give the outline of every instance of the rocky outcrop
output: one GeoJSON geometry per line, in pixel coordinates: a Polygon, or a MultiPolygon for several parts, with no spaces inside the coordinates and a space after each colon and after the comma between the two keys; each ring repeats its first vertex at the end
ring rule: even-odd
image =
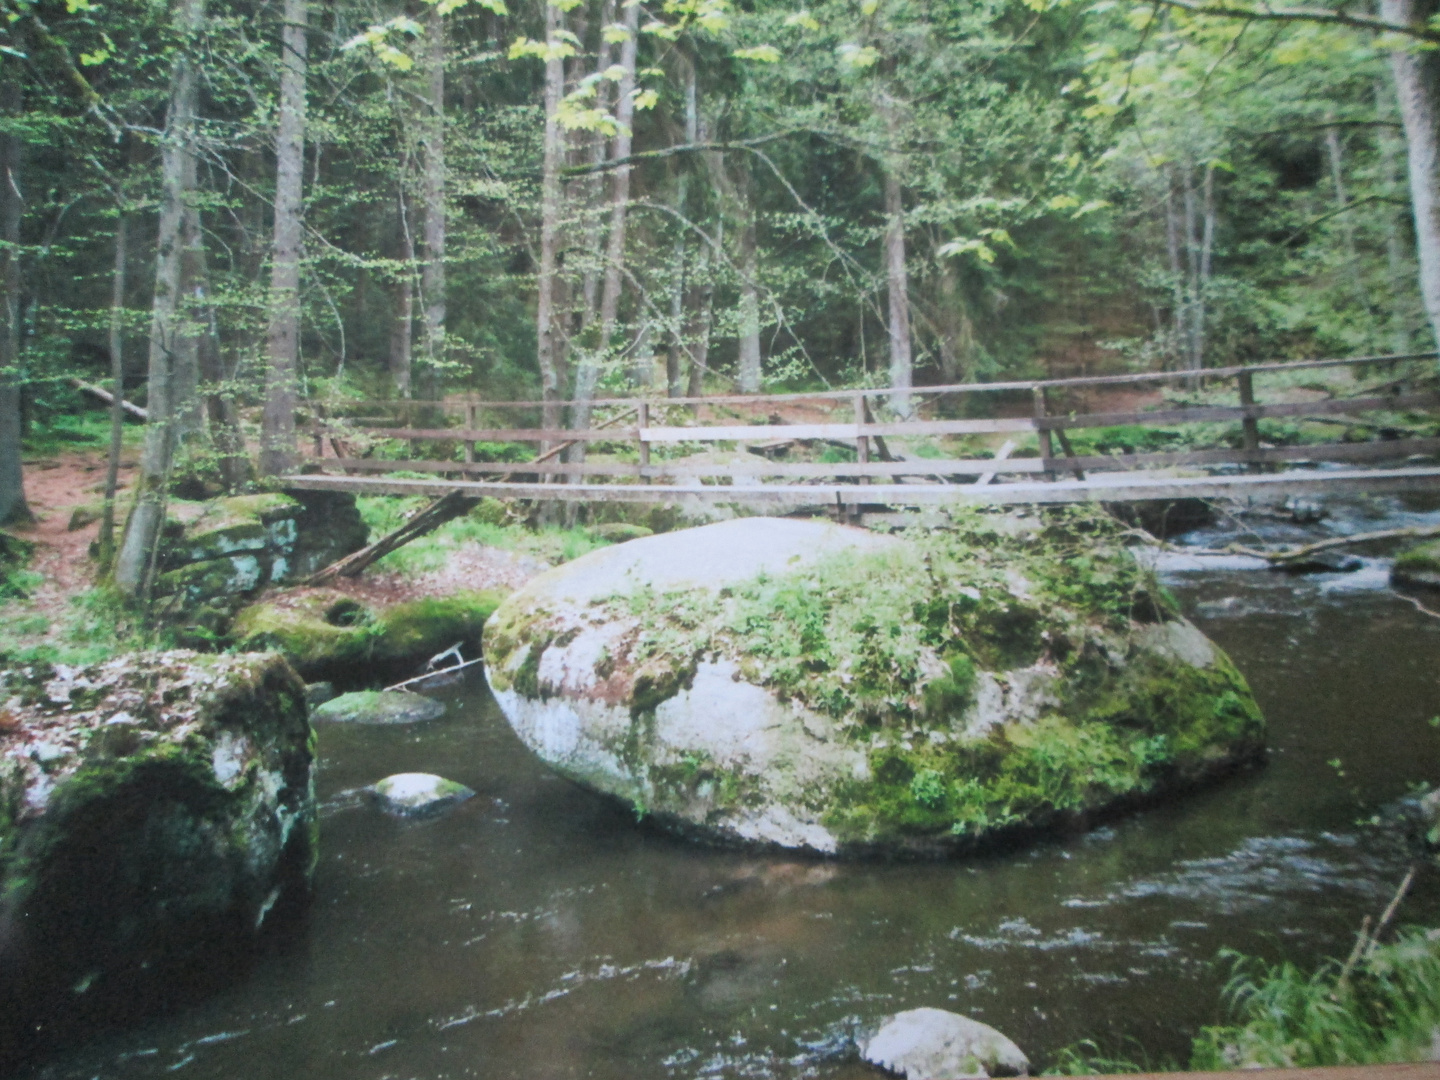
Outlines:
{"type": "Polygon", "coordinates": [[[911,1080],[959,1080],[976,1077],[1008,1077],[1029,1075],[1029,1060],[1017,1045],[993,1027],[949,1011],[932,1008],[919,1008],[898,1013],[883,1020],[875,1033],[858,1040],[858,1049],[863,1059],[894,1075],[911,1080]]]}
{"type": "Polygon", "coordinates": [[[494,591],[466,592],[384,605],[358,600],[334,589],[295,589],[276,594],[238,611],[229,629],[227,642],[244,651],[279,650],[307,680],[331,680],[341,687],[363,686],[414,673],[415,666],[458,643],[467,659],[479,656],[484,623],[500,604],[502,595],[494,591]]]}
{"type": "Polygon", "coordinates": [[[307,897],[317,851],[312,749],[302,684],[281,657],[270,655],[220,656],[168,652],[126,656],[84,669],[39,663],[0,674],[0,953],[0,1047],[18,1047],[24,1033],[83,1017],[135,1012],[184,994],[226,969],[227,960],[243,955],[262,930],[307,897]]]}
{"type": "Polygon", "coordinates": [[[1224,654],[1179,615],[1163,588],[1129,554],[1113,521],[1089,509],[1032,514],[959,513],[951,530],[902,539],[811,521],[750,518],[643,539],[593,553],[535,578],[502,605],[486,626],[486,673],[500,706],[523,742],[565,777],[621,799],[668,827],[718,842],[766,844],[825,853],[907,852],[938,855],[1029,830],[1083,822],[1087,816],[1192,784],[1260,755],[1264,725],[1245,682],[1224,654]]]}
{"type": "Polygon", "coordinates": [[[368,533],[351,497],[340,493],[318,492],[295,497],[275,492],[229,497],[203,502],[169,501],[167,524],[163,532],[155,594],[161,599],[160,612],[194,643],[213,643],[240,605],[265,586],[300,581],[332,561],[365,545],[368,533]]]}

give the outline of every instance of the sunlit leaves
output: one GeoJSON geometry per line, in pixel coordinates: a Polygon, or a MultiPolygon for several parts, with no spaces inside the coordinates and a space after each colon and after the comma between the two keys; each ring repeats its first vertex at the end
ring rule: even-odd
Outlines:
{"type": "Polygon", "coordinates": [[[658,92],[653,89],[642,89],[633,93],[633,105],[636,111],[641,111],[652,108],[658,103],[659,97],[658,92]]]}
{"type": "Polygon", "coordinates": [[[381,63],[400,71],[407,71],[414,67],[414,59],[391,41],[393,37],[412,38],[420,35],[423,31],[421,24],[405,16],[398,16],[383,23],[373,24],[361,33],[354,36],[342,45],[342,51],[352,51],[367,48],[381,63]]]}
{"type": "Polygon", "coordinates": [[[777,48],[771,45],[762,45],[735,49],[733,55],[739,59],[756,61],[766,63],[777,63],[782,59],[781,54],[777,48]]]}
{"type": "Polygon", "coordinates": [[[533,57],[548,62],[565,59],[576,55],[577,50],[574,44],[558,37],[550,42],[536,41],[522,35],[511,44],[508,53],[510,59],[533,57]]]}
{"type": "Polygon", "coordinates": [[[821,29],[821,24],[806,8],[786,16],[782,24],[787,27],[799,27],[808,31],[817,31],[821,29]]]}
{"type": "Polygon", "coordinates": [[[880,58],[880,53],[874,46],[862,46],[852,43],[845,43],[836,48],[836,55],[841,64],[855,70],[865,70],[875,65],[880,58]]]}
{"type": "Polygon", "coordinates": [[[602,28],[602,38],[604,42],[611,44],[621,44],[629,39],[629,32],[623,24],[609,24],[602,28]]]}

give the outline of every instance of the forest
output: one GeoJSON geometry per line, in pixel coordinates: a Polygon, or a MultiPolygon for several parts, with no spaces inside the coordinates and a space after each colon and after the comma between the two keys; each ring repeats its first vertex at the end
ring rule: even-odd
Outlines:
{"type": "Polygon", "coordinates": [[[1440,238],[1436,198],[1440,68],[1428,6],[1389,0],[1379,14],[1219,3],[1020,0],[953,3],[877,0],[798,7],[716,0],[567,0],[511,10],[502,0],[371,3],[66,0],[10,3],[0,53],[3,332],[0,337],[0,519],[24,518],[18,442],[30,423],[76,406],[75,380],[115,381],[154,418],[142,492],[159,488],[173,451],[205,458],[232,489],[249,467],[247,445],[270,475],[293,467],[296,405],[335,398],[542,399],[545,427],[586,427],[596,394],[680,394],[947,383],[1430,350],[1440,312],[1440,238]]]}

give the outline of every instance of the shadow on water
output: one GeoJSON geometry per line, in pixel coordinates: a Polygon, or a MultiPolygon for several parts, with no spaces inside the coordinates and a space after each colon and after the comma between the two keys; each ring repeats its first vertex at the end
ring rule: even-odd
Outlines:
{"type": "MultiPolygon", "coordinates": [[[[1059,1048],[1086,1037],[1112,1048],[1135,1039],[1155,1062],[1186,1057],[1192,1033],[1221,1018],[1219,949],[1225,946],[1307,964],[1347,949],[1357,925],[1384,905],[1410,860],[1398,836],[1363,822],[1420,781],[1435,781],[1440,735],[1426,720],[1440,711],[1440,621],[1427,618],[1383,588],[1383,560],[1370,573],[1302,578],[1223,569],[1168,574],[1180,602],[1246,672],[1270,721],[1272,754],[1267,768],[1085,833],[990,858],[952,863],[828,863],[699,848],[636,825],[632,813],[548,775],[514,739],[479,677],[441,693],[451,704],[447,717],[411,728],[326,726],[320,733],[323,854],[308,936],[287,951],[264,958],[246,980],[181,1012],[54,1057],[35,1074],[46,1077],[334,1078],[867,1076],[848,1051],[853,1028],[894,1010],[930,1004],[969,1013],[1006,1031],[1041,1064],[1059,1048]],[[352,794],[386,773],[438,771],[479,793],[443,819],[413,822],[388,818],[352,794]]],[[[1436,922],[1440,883],[1432,872],[1418,880],[1401,921],[1436,922]]]]}

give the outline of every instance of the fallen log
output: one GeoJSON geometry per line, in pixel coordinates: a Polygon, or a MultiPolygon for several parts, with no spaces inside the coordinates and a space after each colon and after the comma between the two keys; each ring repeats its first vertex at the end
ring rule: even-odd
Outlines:
{"type": "Polygon", "coordinates": [[[479,501],[479,497],[466,495],[459,491],[453,491],[446,494],[416,514],[398,528],[379,540],[328,565],[302,582],[307,586],[318,586],[326,584],[338,577],[357,577],[369,566],[381,558],[453,519],[466,513],[479,501]]]}
{"type": "Polygon", "coordinates": [[[1407,527],[1336,537],[1297,547],[1276,551],[1252,548],[1237,544],[1232,544],[1220,549],[1170,548],[1190,555],[1240,555],[1263,559],[1273,564],[1282,564],[1301,560],[1323,551],[1371,542],[1398,539],[1425,539],[1440,536],[1440,525],[1420,527],[1407,527]]]}
{"type": "MultiPolygon", "coordinates": [[[[98,399],[107,405],[114,405],[114,396],[109,392],[98,386],[84,381],[78,378],[72,378],[68,381],[75,388],[98,399]]],[[[147,421],[148,415],[146,409],[122,399],[121,404],[122,409],[130,415],[141,421],[147,421]]]]}

